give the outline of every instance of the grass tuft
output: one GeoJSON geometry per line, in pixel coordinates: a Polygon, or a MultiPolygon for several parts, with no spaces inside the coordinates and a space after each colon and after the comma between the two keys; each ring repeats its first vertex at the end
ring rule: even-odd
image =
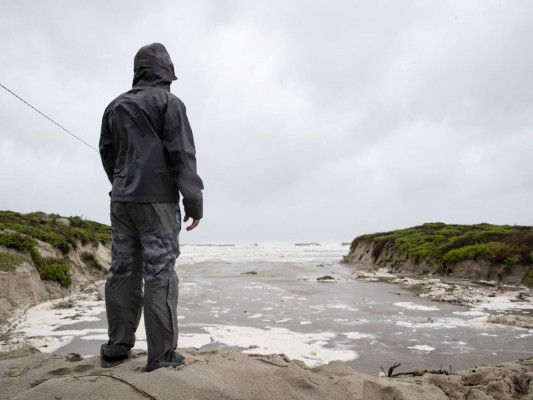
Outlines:
{"type": "Polygon", "coordinates": [[[7,272],[14,271],[18,265],[23,264],[21,263],[25,261],[25,258],[15,254],[0,252],[0,271],[7,272]]]}

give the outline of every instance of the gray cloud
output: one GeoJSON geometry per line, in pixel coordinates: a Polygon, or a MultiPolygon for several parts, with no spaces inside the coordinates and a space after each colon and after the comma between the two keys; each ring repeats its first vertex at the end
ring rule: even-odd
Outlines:
{"type": "MultiPolygon", "coordinates": [[[[104,106],[131,85],[133,56],[140,46],[157,40],[165,44],[174,60],[179,79],[171,89],[186,103],[197,144],[200,173],[206,182],[206,211],[200,229],[183,235],[184,241],[349,240],[357,234],[413,225],[429,221],[464,223],[486,222],[533,225],[531,212],[533,173],[527,162],[532,151],[533,56],[529,52],[532,29],[533,6],[528,2],[383,1],[375,2],[276,1],[272,2],[207,1],[193,2],[94,2],[90,3],[6,1],[0,7],[3,18],[0,35],[2,82],[96,147],[104,106]]],[[[2,90],[0,94],[0,181],[2,185],[0,208],[24,211],[38,210],[80,215],[108,222],[108,185],[97,154],[69,137],[2,90]]]]}

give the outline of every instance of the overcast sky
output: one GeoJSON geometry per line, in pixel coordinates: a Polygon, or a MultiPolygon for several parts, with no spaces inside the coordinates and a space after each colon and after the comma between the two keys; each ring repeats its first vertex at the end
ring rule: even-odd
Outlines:
{"type": "MultiPolygon", "coordinates": [[[[199,171],[206,187],[204,218],[196,231],[182,233],[183,242],[331,241],[349,241],[359,234],[395,229],[436,221],[451,223],[488,223],[533,225],[533,1],[308,1],[40,1],[2,0],[0,7],[0,82],[97,148],[103,111],[111,100],[131,87],[134,54],[141,46],[154,42],[163,42],[172,57],[178,78],[171,91],[184,101],[195,137],[199,171]]],[[[77,141],[0,88],[0,208],[25,212],[38,210],[85,217],[109,224],[109,185],[97,152],[77,141]]]]}

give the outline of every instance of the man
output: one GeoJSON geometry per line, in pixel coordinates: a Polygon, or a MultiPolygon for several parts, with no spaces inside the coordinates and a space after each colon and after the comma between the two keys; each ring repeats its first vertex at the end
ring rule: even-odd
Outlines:
{"type": "Polygon", "coordinates": [[[105,287],[105,294],[109,340],[101,349],[102,367],[111,367],[119,364],[130,357],[130,350],[135,344],[135,333],[139,323],[143,306],[148,350],[147,371],[168,366],[178,367],[184,365],[184,358],[176,352],[178,334],[177,315],[178,281],[174,268],[179,252],[178,236],[181,226],[181,216],[178,202],[181,191],[185,213],[184,222],[193,219],[188,231],[197,227],[203,215],[202,182],[196,171],[195,146],[184,103],[170,92],[170,85],[176,78],[173,64],[163,44],[154,43],[141,48],[135,56],[133,88],[112,101],[104,112],[99,146],[103,166],[112,185],[111,198],[112,260],[105,287]]]}

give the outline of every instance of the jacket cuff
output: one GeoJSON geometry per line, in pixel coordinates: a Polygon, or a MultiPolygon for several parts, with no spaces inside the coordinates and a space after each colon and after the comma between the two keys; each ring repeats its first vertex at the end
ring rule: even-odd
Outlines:
{"type": "Polygon", "coordinates": [[[185,214],[194,220],[199,220],[203,218],[203,210],[201,206],[199,207],[184,206],[185,214]]]}

